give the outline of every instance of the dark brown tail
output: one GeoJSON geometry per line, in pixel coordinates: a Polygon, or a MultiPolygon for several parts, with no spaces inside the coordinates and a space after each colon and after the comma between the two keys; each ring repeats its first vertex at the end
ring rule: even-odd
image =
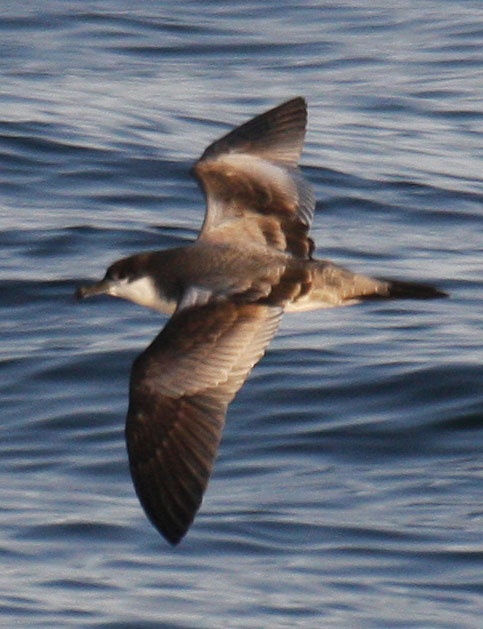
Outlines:
{"type": "MultiPolygon", "coordinates": [[[[390,280],[383,280],[389,283],[387,293],[380,295],[382,298],[405,299],[431,299],[448,297],[448,294],[432,286],[422,283],[417,283],[408,281],[390,280]]],[[[377,294],[375,298],[379,297],[377,294]]]]}

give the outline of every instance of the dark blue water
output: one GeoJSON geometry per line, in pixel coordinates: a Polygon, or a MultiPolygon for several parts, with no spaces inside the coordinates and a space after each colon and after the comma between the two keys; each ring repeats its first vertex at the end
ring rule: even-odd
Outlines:
{"type": "Polygon", "coordinates": [[[0,25],[0,393],[2,404],[0,455],[0,625],[7,627],[58,627],[210,629],[320,628],[480,628],[483,584],[482,432],[483,194],[482,162],[483,16],[479,0],[411,2],[180,2],[46,1],[2,3],[0,25]],[[319,199],[313,231],[319,254],[371,274],[429,281],[451,293],[450,300],[367,304],[359,307],[287,316],[268,353],[232,405],[217,466],[199,517],[181,546],[172,550],[147,522],[131,487],[123,438],[130,364],[165,322],[158,315],[115,300],[75,304],[72,291],[83,281],[100,277],[110,262],[129,253],[179,244],[195,237],[203,216],[203,200],[187,170],[208,143],[234,125],[299,93],[309,101],[309,126],[303,165],[319,199]]]}

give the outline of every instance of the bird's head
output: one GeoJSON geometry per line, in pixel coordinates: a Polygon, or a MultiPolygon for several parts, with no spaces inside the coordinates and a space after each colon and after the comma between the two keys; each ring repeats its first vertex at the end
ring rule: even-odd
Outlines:
{"type": "Polygon", "coordinates": [[[76,298],[82,299],[98,295],[108,295],[120,298],[169,314],[173,312],[176,304],[167,299],[163,294],[150,270],[144,255],[136,255],[116,261],[107,270],[103,279],[92,284],[79,287],[76,292],[76,298]]]}

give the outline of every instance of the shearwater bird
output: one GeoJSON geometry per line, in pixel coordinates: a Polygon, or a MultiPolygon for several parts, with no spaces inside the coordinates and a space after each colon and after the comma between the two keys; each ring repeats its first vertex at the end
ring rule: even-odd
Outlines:
{"type": "Polygon", "coordinates": [[[78,289],[78,298],[104,294],[122,298],[173,315],[155,339],[133,362],[125,433],[131,473],[137,495],[150,521],[171,544],[176,545],[186,534],[200,506],[214,464],[228,406],[267,347],[275,333],[284,312],[348,305],[375,298],[437,298],[445,293],[425,284],[370,278],[313,256],[314,245],[308,234],[315,206],[313,191],[297,167],[303,146],[307,117],[306,102],[300,96],[248,121],[209,146],[192,170],[206,196],[207,210],[198,239],[187,246],[137,254],[112,263],[101,281],[78,289]]]}

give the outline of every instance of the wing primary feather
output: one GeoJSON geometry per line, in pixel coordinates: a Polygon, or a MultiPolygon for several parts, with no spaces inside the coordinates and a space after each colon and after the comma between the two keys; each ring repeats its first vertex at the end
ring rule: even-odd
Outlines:
{"type": "Polygon", "coordinates": [[[188,530],[199,508],[210,477],[224,426],[227,406],[241,386],[255,363],[260,359],[277,328],[283,309],[256,304],[236,304],[228,301],[186,309],[175,314],[151,345],[134,362],[131,375],[130,400],[126,424],[126,439],[134,487],[142,505],[152,523],[170,543],[177,544],[188,530]],[[165,380],[175,383],[166,386],[165,380]]]}
{"type": "Polygon", "coordinates": [[[265,157],[270,156],[270,158],[287,164],[296,165],[300,157],[303,145],[307,120],[307,108],[305,100],[301,97],[296,97],[256,117],[241,125],[210,145],[203,153],[201,160],[217,158],[221,154],[235,152],[256,154],[265,157]]]}

